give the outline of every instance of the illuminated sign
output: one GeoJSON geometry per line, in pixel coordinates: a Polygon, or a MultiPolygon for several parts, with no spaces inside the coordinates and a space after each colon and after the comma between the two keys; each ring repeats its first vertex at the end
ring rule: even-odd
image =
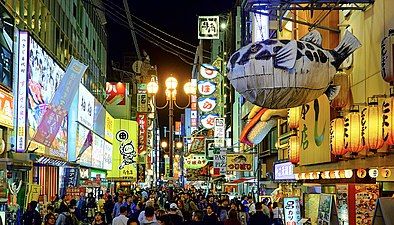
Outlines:
{"type": "Polygon", "coordinates": [[[212,97],[208,98],[199,98],[198,103],[198,104],[200,111],[205,112],[211,112],[216,106],[216,98],[212,97]]]}
{"type": "MultiPolygon", "coordinates": [[[[88,136],[89,130],[83,126],[82,125],[78,125],[77,135],[76,142],[76,153],[77,157],[79,155],[81,150],[83,150],[83,147],[88,136]]],[[[78,161],[79,164],[85,166],[90,167],[92,164],[92,157],[93,147],[92,145],[88,146],[84,152],[83,152],[78,161]]]]}
{"type": "Polygon", "coordinates": [[[26,116],[27,94],[27,76],[26,76],[28,65],[28,33],[24,31],[20,31],[19,36],[19,66],[18,89],[18,95],[17,102],[18,106],[17,125],[17,152],[24,152],[26,143],[26,116]]]}
{"type": "Polygon", "coordinates": [[[114,118],[107,112],[106,111],[105,120],[105,139],[111,143],[113,142],[113,136],[114,122],[114,118]]]}
{"type": "Polygon", "coordinates": [[[93,141],[92,146],[93,144],[92,155],[92,167],[97,168],[103,168],[104,154],[104,142],[105,142],[102,138],[97,135],[94,134],[93,137],[93,141]]]}
{"type": "Polygon", "coordinates": [[[93,129],[94,113],[94,101],[95,99],[93,95],[83,86],[85,85],[80,84],[79,87],[79,91],[78,112],[78,121],[85,126],[90,129],[93,129]]]}
{"type": "Polygon", "coordinates": [[[125,105],[126,99],[125,101],[126,91],[126,86],[124,83],[118,82],[107,82],[106,84],[106,88],[107,100],[106,98],[107,105],[125,105]]]}
{"type": "Polygon", "coordinates": [[[206,114],[201,116],[201,123],[203,127],[207,129],[211,129],[214,128],[215,122],[214,124],[215,118],[218,118],[218,114],[206,114]]]}
{"type": "Polygon", "coordinates": [[[290,162],[286,162],[282,163],[276,163],[274,166],[274,179],[277,180],[295,180],[295,176],[293,172],[294,166],[295,165],[290,162]]]}
{"type": "Polygon", "coordinates": [[[301,215],[300,201],[299,198],[298,198],[292,197],[294,198],[284,198],[284,207],[283,205],[285,217],[284,219],[285,221],[285,224],[300,225],[301,215]]]}
{"type": "Polygon", "coordinates": [[[147,123],[148,123],[146,114],[138,113],[137,114],[137,120],[139,130],[138,128],[138,154],[143,154],[146,152],[147,146],[147,123]]]}
{"type": "Polygon", "coordinates": [[[219,16],[199,16],[198,19],[198,39],[219,39],[219,16]]]}
{"type": "Polygon", "coordinates": [[[253,155],[251,154],[227,154],[227,171],[252,171],[253,169],[253,155]]]}
{"type": "Polygon", "coordinates": [[[207,79],[212,79],[217,77],[218,73],[218,68],[215,67],[209,64],[202,64],[202,66],[200,68],[200,72],[201,76],[207,79]]]}
{"type": "Polygon", "coordinates": [[[10,94],[2,90],[0,90],[0,124],[1,124],[7,127],[13,128],[13,109],[14,111],[13,102],[13,96],[10,94]]]}
{"type": "Polygon", "coordinates": [[[208,159],[207,161],[205,154],[190,154],[189,156],[185,157],[185,168],[188,169],[196,169],[201,168],[207,164],[208,163],[208,159]]]}
{"type": "Polygon", "coordinates": [[[225,147],[225,119],[223,118],[216,118],[214,122],[214,146],[218,148],[225,147]]]}
{"type": "Polygon", "coordinates": [[[216,90],[216,84],[214,82],[202,80],[198,82],[198,92],[202,95],[212,95],[216,90]]]}
{"type": "Polygon", "coordinates": [[[111,170],[112,168],[112,154],[113,148],[112,144],[106,141],[104,141],[103,152],[103,169],[106,170],[111,170]]]}

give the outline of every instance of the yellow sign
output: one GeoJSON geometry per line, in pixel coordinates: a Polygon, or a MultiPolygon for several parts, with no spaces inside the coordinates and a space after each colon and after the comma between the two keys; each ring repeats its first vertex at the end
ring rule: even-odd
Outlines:
{"type": "Polygon", "coordinates": [[[330,142],[330,106],[329,101],[326,95],[322,95],[317,99],[309,103],[305,104],[301,106],[301,117],[299,130],[299,134],[298,134],[301,139],[301,148],[300,165],[308,165],[322,163],[331,161],[330,142]]]}
{"type": "Polygon", "coordinates": [[[106,111],[105,124],[105,138],[108,142],[113,143],[114,125],[114,118],[107,112],[106,111]]]}
{"type": "Polygon", "coordinates": [[[33,200],[38,202],[40,194],[41,186],[37,184],[28,184],[28,198],[26,202],[26,203],[30,203],[32,200],[33,202],[33,200]]]}
{"type": "Polygon", "coordinates": [[[113,143],[112,166],[112,170],[108,171],[107,178],[124,178],[130,180],[136,181],[137,173],[136,165],[137,157],[137,146],[138,141],[137,137],[138,129],[138,125],[136,121],[127,120],[119,119],[115,119],[114,122],[113,143]]]}
{"type": "Polygon", "coordinates": [[[251,154],[227,154],[227,171],[252,171],[253,169],[253,155],[251,154]]]}

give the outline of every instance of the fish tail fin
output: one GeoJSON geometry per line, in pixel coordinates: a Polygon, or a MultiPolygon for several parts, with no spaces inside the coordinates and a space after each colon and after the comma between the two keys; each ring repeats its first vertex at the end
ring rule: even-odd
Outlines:
{"type": "Polygon", "coordinates": [[[333,53],[335,60],[332,64],[338,69],[345,59],[349,56],[357,49],[362,46],[360,42],[352,33],[347,30],[346,30],[344,36],[339,44],[333,51],[333,53]]]}

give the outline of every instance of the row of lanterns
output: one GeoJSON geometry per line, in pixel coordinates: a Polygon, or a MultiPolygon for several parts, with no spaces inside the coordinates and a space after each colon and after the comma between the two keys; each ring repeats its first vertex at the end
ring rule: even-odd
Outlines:
{"type": "MultiPolygon", "coordinates": [[[[345,170],[337,170],[320,172],[298,173],[295,174],[295,179],[298,180],[316,180],[321,178],[324,179],[348,179],[352,178],[354,174],[353,170],[349,169],[345,170]]],[[[369,178],[376,178],[379,176],[386,178],[390,177],[392,173],[390,169],[386,168],[380,168],[382,169],[375,168],[371,168],[367,170],[361,168],[356,171],[356,176],[359,178],[366,178],[368,174],[369,178]]]]}

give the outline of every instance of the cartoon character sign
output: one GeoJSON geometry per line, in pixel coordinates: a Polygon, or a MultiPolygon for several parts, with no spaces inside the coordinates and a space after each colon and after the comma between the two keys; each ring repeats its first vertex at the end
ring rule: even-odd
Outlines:
{"type": "Polygon", "coordinates": [[[136,157],[136,153],[134,145],[132,140],[131,140],[128,142],[127,143],[128,139],[129,136],[126,130],[120,130],[116,135],[117,140],[122,143],[121,144],[119,148],[119,151],[122,157],[122,159],[121,163],[118,168],[121,170],[127,165],[130,165],[136,162],[134,158],[136,157]]]}
{"type": "Polygon", "coordinates": [[[295,107],[312,101],[316,99],[324,93],[332,100],[339,93],[339,86],[332,85],[333,78],[343,61],[357,49],[361,46],[360,41],[347,30],[342,40],[338,46],[332,50],[323,49],[321,45],[322,41],[321,35],[317,30],[313,30],[299,40],[277,40],[269,39],[247,45],[238,50],[230,57],[227,68],[228,72],[228,77],[235,90],[241,94],[245,99],[258,106],[274,109],[281,109],[295,107]]]}

